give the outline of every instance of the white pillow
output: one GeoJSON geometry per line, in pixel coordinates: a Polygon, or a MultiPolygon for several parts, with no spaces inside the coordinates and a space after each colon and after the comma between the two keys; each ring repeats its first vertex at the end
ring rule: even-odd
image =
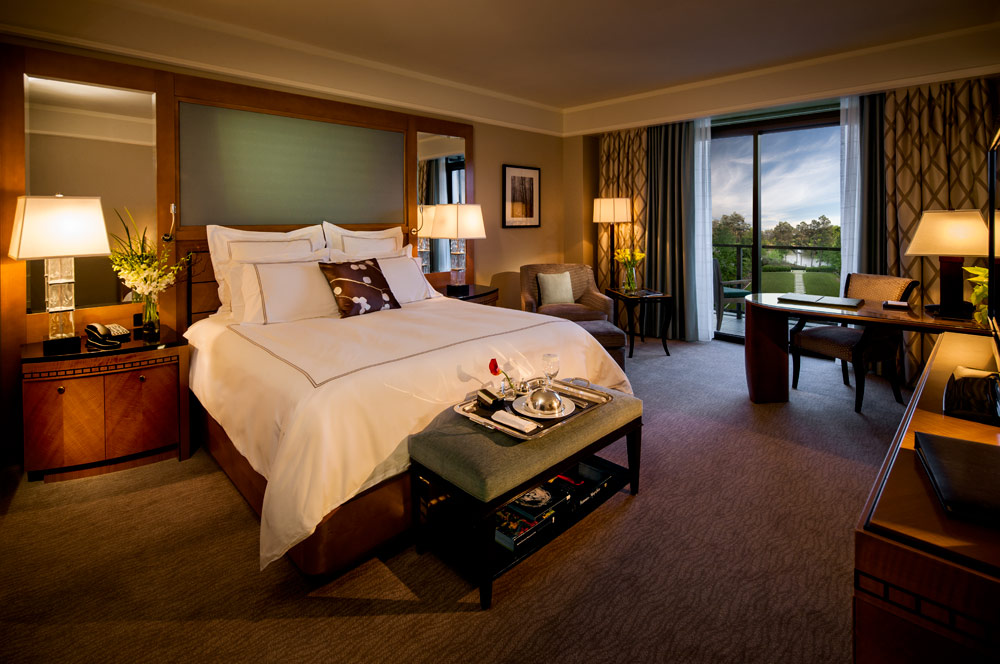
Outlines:
{"type": "Polygon", "coordinates": [[[240,280],[241,284],[242,314],[239,320],[246,323],[269,324],[321,317],[340,317],[335,299],[317,261],[303,262],[263,263],[247,263],[242,265],[240,280]]]}
{"type": "Polygon", "coordinates": [[[396,238],[365,238],[350,236],[342,236],[345,253],[355,256],[375,256],[379,254],[383,255],[397,251],[399,248],[396,243],[396,238]]]}
{"type": "Polygon", "coordinates": [[[349,253],[331,248],[327,250],[328,262],[348,262],[356,260],[360,258],[376,258],[380,259],[384,258],[407,257],[412,256],[411,245],[406,245],[400,248],[382,252],[369,252],[349,253]]]}
{"type": "Polygon", "coordinates": [[[394,296],[400,304],[418,301],[439,295],[431,286],[423,274],[419,257],[401,257],[399,258],[378,258],[378,264],[394,296]]]}
{"type": "Polygon", "coordinates": [[[365,231],[361,230],[352,230],[323,221],[322,228],[327,246],[335,250],[348,252],[344,245],[344,237],[376,239],[394,239],[394,249],[400,249],[403,245],[402,227],[398,226],[382,230],[365,231]]]}
{"type": "Polygon", "coordinates": [[[231,311],[232,290],[229,285],[229,273],[234,266],[240,270],[239,261],[271,261],[276,256],[301,259],[311,256],[313,252],[326,246],[322,228],[319,224],[287,232],[269,232],[240,230],[214,225],[207,225],[206,232],[213,269],[219,286],[220,312],[231,311]]]}

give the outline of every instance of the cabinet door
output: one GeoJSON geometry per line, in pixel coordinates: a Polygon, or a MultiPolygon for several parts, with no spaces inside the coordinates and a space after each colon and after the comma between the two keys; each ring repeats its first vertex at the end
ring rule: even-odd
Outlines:
{"type": "Polygon", "coordinates": [[[175,364],[105,375],[106,437],[106,456],[110,459],[167,446],[179,444],[178,405],[178,370],[175,364]]]}
{"type": "Polygon", "coordinates": [[[27,471],[33,471],[64,467],[100,461],[105,458],[104,431],[104,378],[99,376],[51,381],[25,382],[23,386],[25,437],[25,466],[27,471]]]}

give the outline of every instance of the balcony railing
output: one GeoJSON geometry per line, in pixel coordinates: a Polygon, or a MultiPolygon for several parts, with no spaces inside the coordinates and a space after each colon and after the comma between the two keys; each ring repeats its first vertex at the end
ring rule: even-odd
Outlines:
{"type": "MultiPolygon", "coordinates": [[[[713,248],[732,248],[736,249],[736,272],[735,279],[742,280],[743,276],[744,249],[751,250],[753,245],[749,244],[713,243],[713,248]]],[[[761,249],[772,249],[790,251],[808,251],[812,252],[829,251],[840,251],[840,247],[788,245],[761,245],[761,249]]],[[[726,280],[726,275],[723,275],[723,280],[726,280]]]]}

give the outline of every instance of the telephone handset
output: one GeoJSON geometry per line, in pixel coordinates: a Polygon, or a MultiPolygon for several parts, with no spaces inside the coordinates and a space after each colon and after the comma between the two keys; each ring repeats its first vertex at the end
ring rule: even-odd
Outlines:
{"type": "Polygon", "coordinates": [[[98,349],[102,350],[113,349],[120,347],[123,340],[128,340],[131,336],[130,332],[125,328],[116,324],[111,324],[107,326],[99,323],[93,323],[86,326],[85,330],[87,337],[87,344],[88,348],[98,349]]]}

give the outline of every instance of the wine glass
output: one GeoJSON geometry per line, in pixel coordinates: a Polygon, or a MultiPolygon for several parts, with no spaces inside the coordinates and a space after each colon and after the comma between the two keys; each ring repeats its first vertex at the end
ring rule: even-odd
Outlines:
{"type": "Polygon", "coordinates": [[[559,355],[554,353],[547,353],[542,356],[543,373],[545,374],[547,386],[551,387],[552,378],[558,375],[560,368],[560,364],[559,355]]]}

